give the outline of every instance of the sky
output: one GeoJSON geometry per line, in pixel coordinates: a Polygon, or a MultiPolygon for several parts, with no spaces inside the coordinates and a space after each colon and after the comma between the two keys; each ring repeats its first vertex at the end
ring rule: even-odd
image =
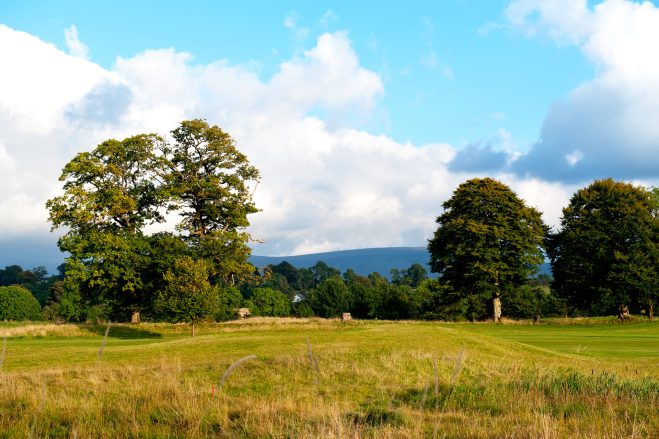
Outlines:
{"type": "Polygon", "coordinates": [[[61,193],[60,170],[76,153],[90,150],[106,139],[154,132],[165,136],[184,119],[202,118],[227,130],[263,176],[254,196],[260,212],[249,217],[255,255],[288,255],[367,247],[424,246],[436,227],[435,220],[456,187],[469,178],[492,177],[507,183],[528,204],[540,210],[546,223],[556,228],[573,192],[597,179],[610,177],[649,187],[659,185],[659,2],[623,0],[412,1],[399,4],[370,1],[321,2],[293,1],[263,2],[118,0],[114,2],[2,0],[0,8],[0,265],[45,266],[52,270],[63,258],[55,243],[62,230],[51,232],[44,201],[61,193]]]}

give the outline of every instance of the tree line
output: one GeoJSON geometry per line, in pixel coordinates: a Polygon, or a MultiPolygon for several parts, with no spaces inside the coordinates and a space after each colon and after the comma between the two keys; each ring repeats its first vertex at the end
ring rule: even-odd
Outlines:
{"type": "Polygon", "coordinates": [[[443,205],[435,233],[428,242],[431,270],[439,276],[429,280],[423,265],[392,269],[389,279],[375,272],[365,277],[349,270],[343,273],[320,261],[312,267],[297,269],[287,262],[258,269],[249,263],[248,215],[259,211],[251,198],[260,176],[227,132],[202,120],[183,121],[167,139],[154,134],[144,134],[121,140],[108,139],[89,152],[77,154],[62,170],[63,193],[46,202],[53,228],[64,231],[57,246],[69,255],[56,276],[48,276],[43,268],[28,270],[13,266],[0,270],[0,285],[23,285],[37,298],[47,318],[75,321],[102,319],[138,322],[142,319],[193,322],[203,319],[227,320],[235,317],[236,308],[248,307],[252,313],[267,316],[310,316],[333,317],[349,311],[354,317],[383,319],[500,320],[502,316],[521,318],[558,315],[609,315],[616,312],[624,320],[631,312],[653,314],[659,291],[659,191],[609,179],[598,180],[576,192],[563,212],[560,229],[552,230],[543,223],[540,212],[528,206],[507,185],[490,178],[475,178],[462,183],[443,205]],[[554,278],[536,274],[539,265],[549,258],[554,278]]]}
{"type": "Polygon", "coordinates": [[[451,198],[444,203],[444,212],[437,218],[438,228],[429,243],[432,270],[440,274],[440,284],[456,296],[457,301],[468,309],[467,313],[483,318],[488,314],[497,322],[505,308],[504,299],[526,284],[546,255],[550,261],[554,278],[551,284],[552,297],[571,315],[604,315],[617,314],[624,321],[632,311],[645,313],[652,319],[659,294],[659,189],[652,190],[611,179],[597,180],[576,192],[564,209],[559,230],[550,230],[542,221],[540,212],[528,206],[506,185],[490,178],[469,180],[458,187],[451,198]]]}

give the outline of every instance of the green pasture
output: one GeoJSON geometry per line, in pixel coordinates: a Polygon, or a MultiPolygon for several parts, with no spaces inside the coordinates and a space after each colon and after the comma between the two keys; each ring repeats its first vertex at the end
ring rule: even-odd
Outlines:
{"type": "Polygon", "coordinates": [[[0,325],[0,344],[6,336],[0,380],[0,431],[9,437],[285,437],[652,437],[659,427],[659,323],[601,324],[493,324],[363,321],[346,322],[318,319],[255,319],[238,322],[199,325],[196,338],[191,338],[188,325],[149,324],[111,326],[108,338],[104,341],[105,325],[0,325]],[[236,361],[254,355],[240,364],[236,361]]]}

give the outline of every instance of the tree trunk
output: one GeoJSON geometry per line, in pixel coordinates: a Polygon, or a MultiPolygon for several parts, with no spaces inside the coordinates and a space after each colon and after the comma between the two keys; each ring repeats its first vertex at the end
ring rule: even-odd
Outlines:
{"type": "Polygon", "coordinates": [[[131,320],[131,324],[139,324],[140,322],[140,311],[138,310],[134,310],[132,311],[131,320]]]}
{"type": "Polygon", "coordinates": [[[192,330],[191,335],[193,339],[195,336],[195,323],[193,319],[192,324],[192,330]]]}
{"type": "Polygon", "coordinates": [[[625,304],[621,304],[619,307],[619,312],[618,316],[621,321],[624,321],[630,318],[629,310],[628,306],[625,304]]]}
{"type": "Polygon", "coordinates": [[[494,322],[501,322],[502,307],[499,293],[498,292],[493,295],[493,316],[494,322]]]}
{"type": "Polygon", "coordinates": [[[654,302],[651,300],[649,300],[648,303],[648,319],[651,321],[653,321],[654,311],[654,302]]]}

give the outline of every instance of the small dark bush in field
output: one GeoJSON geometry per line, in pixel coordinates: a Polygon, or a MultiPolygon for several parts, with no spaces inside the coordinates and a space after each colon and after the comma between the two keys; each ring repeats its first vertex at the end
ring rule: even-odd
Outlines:
{"type": "Polygon", "coordinates": [[[41,316],[41,307],[30,291],[21,286],[15,285],[11,286],[0,287],[0,320],[40,320],[41,316]]]}
{"type": "Polygon", "coordinates": [[[396,411],[389,408],[384,404],[380,402],[364,404],[361,410],[347,415],[348,419],[357,425],[366,425],[372,427],[378,427],[386,424],[394,426],[399,426],[405,424],[405,419],[403,415],[396,411]]]}

